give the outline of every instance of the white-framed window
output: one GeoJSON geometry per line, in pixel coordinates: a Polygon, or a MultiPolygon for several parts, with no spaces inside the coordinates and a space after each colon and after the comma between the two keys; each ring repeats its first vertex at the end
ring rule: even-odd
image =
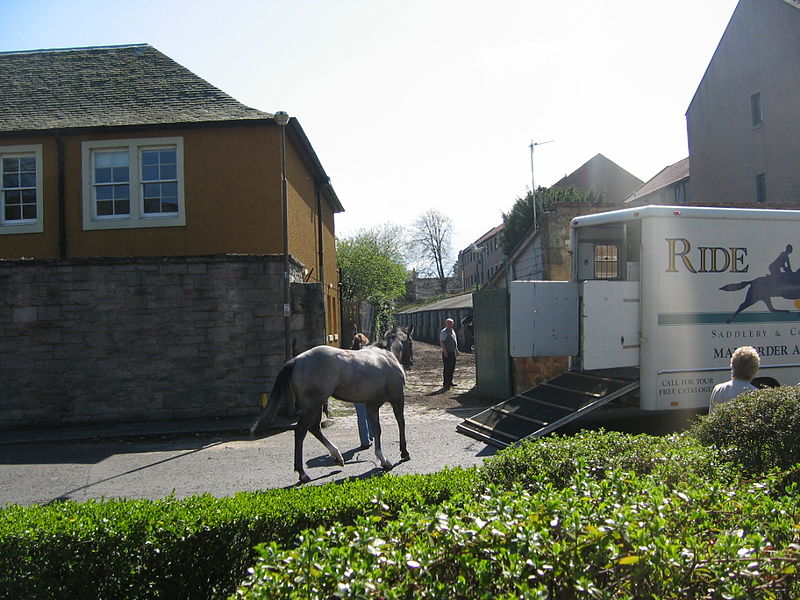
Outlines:
{"type": "Polygon", "coordinates": [[[108,229],[177,226],[185,226],[183,158],[183,139],[179,137],[91,141],[82,142],[84,229],[108,229]]]}
{"type": "Polygon", "coordinates": [[[38,233],[43,231],[42,192],[42,145],[21,145],[19,146],[0,146],[0,234],[38,233]]]}

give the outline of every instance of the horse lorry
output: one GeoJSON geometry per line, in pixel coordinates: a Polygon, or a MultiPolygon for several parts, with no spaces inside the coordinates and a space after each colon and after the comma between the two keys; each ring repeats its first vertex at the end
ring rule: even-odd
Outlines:
{"type": "Polygon", "coordinates": [[[509,284],[511,357],[569,357],[568,371],[458,424],[459,432],[502,448],[522,439],[544,435],[614,400],[623,399],[643,418],[645,412],[706,411],[713,386],[730,378],[730,356],[741,345],[755,346],[762,358],[756,386],[796,385],[800,377],[800,270],[792,271],[792,262],[800,268],[800,211],[669,206],[645,206],[578,217],[570,222],[571,281],[514,281],[509,284]],[[791,254],[795,241],[799,252],[791,254]]]}

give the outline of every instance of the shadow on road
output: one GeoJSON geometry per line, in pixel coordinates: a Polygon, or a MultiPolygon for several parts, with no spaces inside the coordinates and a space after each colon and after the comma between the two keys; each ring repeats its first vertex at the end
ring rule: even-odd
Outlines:
{"type": "Polygon", "coordinates": [[[189,451],[157,461],[108,477],[103,478],[73,489],[45,503],[50,504],[71,500],[73,495],[91,488],[119,478],[123,477],[152,468],[156,466],[180,459],[224,443],[220,440],[189,451]]]}

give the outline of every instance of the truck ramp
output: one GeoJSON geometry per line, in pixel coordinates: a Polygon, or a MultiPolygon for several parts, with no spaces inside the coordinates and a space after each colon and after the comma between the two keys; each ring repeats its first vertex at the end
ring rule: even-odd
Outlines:
{"type": "Polygon", "coordinates": [[[524,439],[540,437],[584,416],[598,408],[635,390],[639,385],[639,378],[628,378],[589,371],[568,371],[469,418],[456,426],[458,432],[500,448],[505,448],[524,439]]]}

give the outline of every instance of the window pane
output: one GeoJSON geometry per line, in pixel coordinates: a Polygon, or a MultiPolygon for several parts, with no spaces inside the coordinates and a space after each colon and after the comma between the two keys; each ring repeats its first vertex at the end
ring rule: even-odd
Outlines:
{"type": "Polygon", "coordinates": [[[113,167],[127,167],[129,163],[128,158],[128,151],[115,151],[117,152],[110,153],[112,158],[111,165],[113,167]]]}
{"type": "Polygon", "coordinates": [[[159,161],[158,151],[150,150],[144,150],[141,154],[141,161],[143,165],[157,165],[159,161]]]}
{"type": "Polygon", "coordinates": [[[160,213],[160,200],[156,198],[145,198],[144,203],[144,212],[148,214],[156,213],[160,213]]]}
{"type": "Polygon", "coordinates": [[[110,168],[112,165],[112,154],[104,152],[98,152],[94,154],[94,165],[96,169],[103,168],[110,168]]]}
{"type": "Polygon", "coordinates": [[[129,193],[129,189],[130,189],[128,185],[114,185],[113,188],[113,194],[115,199],[127,199],[130,197],[129,193]]]}
{"type": "Polygon", "coordinates": [[[19,175],[3,175],[3,188],[15,188],[19,187],[19,175]]]}
{"type": "Polygon", "coordinates": [[[36,187],[36,173],[23,173],[21,176],[21,187],[36,187]]]}
{"type": "Polygon", "coordinates": [[[31,189],[21,190],[21,198],[22,202],[29,204],[36,204],[36,191],[31,189]]]}
{"type": "Polygon", "coordinates": [[[35,173],[36,169],[36,161],[34,157],[23,157],[19,159],[20,163],[20,170],[24,172],[31,172],[35,173]]]}
{"type": "Polygon", "coordinates": [[[156,183],[147,183],[143,185],[143,193],[145,198],[158,198],[160,195],[160,184],[156,183]]]}
{"type": "Polygon", "coordinates": [[[126,215],[130,213],[130,204],[128,200],[119,200],[114,202],[115,214],[122,215],[126,215]]]}
{"type": "Polygon", "coordinates": [[[756,202],[761,203],[766,202],[766,177],[764,173],[756,175],[756,202]]]}
{"type": "Polygon", "coordinates": [[[167,196],[176,197],[178,190],[177,182],[168,182],[161,184],[161,192],[162,196],[167,196]]]}
{"type": "Polygon", "coordinates": [[[112,181],[112,168],[95,168],[95,183],[108,183],[112,181]]]}
{"type": "Polygon", "coordinates": [[[114,167],[112,170],[112,180],[115,182],[125,182],[129,181],[129,171],[127,166],[122,167],[114,167]]]}
{"type": "Polygon", "coordinates": [[[16,204],[20,204],[22,200],[21,192],[17,190],[9,191],[5,192],[4,197],[6,205],[16,204]]]}
{"type": "Polygon", "coordinates": [[[13,172],[17,172],[19,169],[19,158],[3,158],[3,173],[13,172]]]}
{"type": "Polygon", "coordinates": [[[105,200],[109,200],[113,198],[113,188],[110,186],[97,186],[96,189],[96,199],[99,201],[105,200]]]}
{"type": "Polygon", "coordinates": [[[153,180],[157,180],[159,176],[159,168],[156,166],[142,166],[142,179],[145,181],[153,180]]]}
{"type": "Polygon", "coordinates": [[[99,201],[96,203],[97,207],[97,216],[104,216],[113,215],[112,210],[113,206],[111,201],[99,201]]]}
{"type": "Polygon", "coordinates": [[[757,127],[763,124],[762,117],[762,112],[761,97],[760,93],[756,93],[751,96],[751,109],[752,123],[753,127],[757,127]]]}
{"type": "Polygon", "coordinates": [[[6,205],[4,213],[5,213],[5,221],[15,221],[21,219],[21,206],[10,206],[6,205]]]}
{"type": "Polygon", "coordinates": [[[160,179],[164,180],[177,178],[177,167],[173,163],[168,165],[162,165],[160,169],[160,179]]]}
{"type": "Polygon", "coordinates": [[[165,198],[162,202],[162,212],[171,212],[178,213],[178,203],[176,198],[165,198]]]}
{"type": "Polygon", "coordinates": [[[36,204],[32,205],[23,205],[22,210],[22,219],[36,219],[36,204]]]}

